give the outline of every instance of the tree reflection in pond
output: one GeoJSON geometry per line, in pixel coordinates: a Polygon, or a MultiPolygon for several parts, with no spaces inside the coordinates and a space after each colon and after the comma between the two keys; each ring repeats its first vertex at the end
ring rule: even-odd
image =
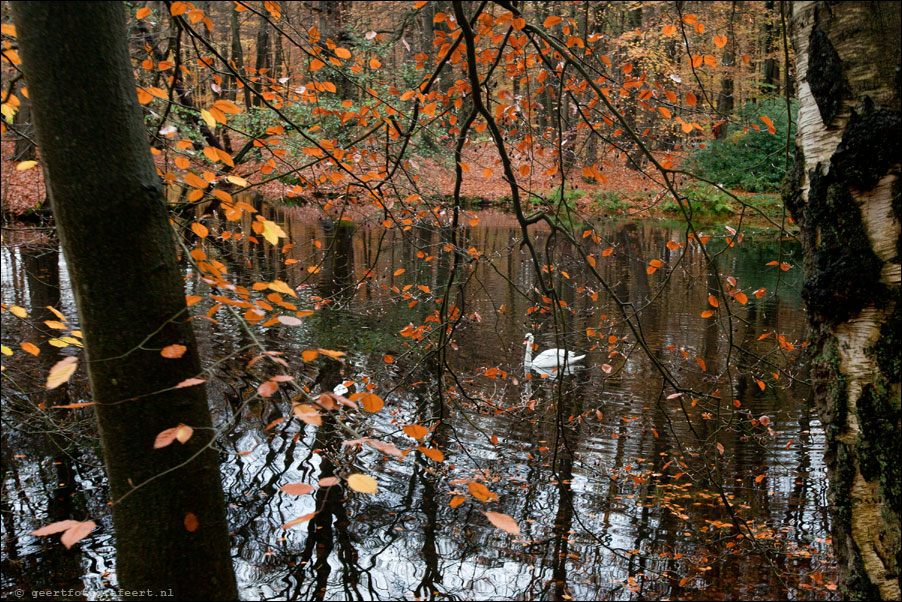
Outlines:
{"type": "MultiPolygon", "coordinates": [[[[444,231],[419,222],[406,233],[348,220],[322,221],[301,209],[269,214],[289,236],[284,252],[235,240],[217,242],[217,257],[232,274],[245,270],[243,286],[282,279],[298,292],[297,308],[319,308],[295,327],[277,325],[253,331],[271,349],[282,351],[298,384],[317,394],[346,382],[352,395],[373,388],[387,404],[376,414],[345,409],[324,413],[320,428],[291,419],[292,394],[287,387],[269,399],[252,398],[265,373],[245,366],[257,354],[247,333],[227,315],[217,314],[218,325],[195,320],[203,358],[233,358],[212,367],[211,402],[222,429],[221,450],[237,574],[244,598],[301,600],[436,599],[643,599],[824,597],[816,582],[831,579],[820,425],[810,416],[797,358],[805,334],[797,283],[761,270],[779,244],[767,235],[753,236],[718,257],[723,274],[731,274],[748,290],[762,286],[775,293],[736,307],[735,350],[714,321],[700,317],[710,284],[702,256],[690,249],[682,260],[666,255],[669,272],[647,273],[648,258],[684,234],[677,226],[644,222],[596,225],[596,230],[617,250],[596,266],[639,320],[650,350],[689,388],[723,391],[722,399],[674,397],[608,300],[591,288],[567,246],[537,229],[535,244],[554,258],[556,292],[565,305],[562,322],[543,309],[534,266],[519,245],[519,228],[511,217],[487,212],[465,230],[451,292],[460,319],[441,364],[426,330],[421,342],[401,332],[431,322],[452,270],[444,231]],[[540,349],[562,347],[588,352],[583,369],[562,375],[523,374],[523,332],[535,332],[540,349]],[[358,493],[345,485],[319,486],[320,479],[363,473],[378,480],[377,494],[358,493]],[[399,459],[367,444],[343,445],[353,431],[408,452],[399,459]],[[483,511],[506,513],[520,528],[520,538],[493,527],[483,511]],[[302,350],[338,350],[346,356],[301,361],[302,350]],[[278,490],[288,482],[314,485],[310,495],[292,496],[278,490]],[[484,503],[469,493],[469,483],[480,483],[499,498],[484,503]],[[425,439],[415,441],[400,428],[414,423],[431,427],[425,439]],[[738,535],[724,498],[757,543],[738,535]],[[443,451],[441,464],[415,449],[417,445],[443,451]],[[762,390],[756,381],[767,371],[782,375],[762,390]],[[311,520],[286,530],[279,525],[315,511],[311,520]],[[492,262],[466,253],[473,246],[492,262]]],[[[55,557],[60,548],[24,535],[51,515],[54,480],[75,485],[64,497],[77,501],[87,481],[36,470],[47,463],[35,454],[4,460],[4,568],[55,557]],[[32,505],[32,520],[9,521],[11,505],[32,505]]],[[[109,520],[81,546],[87,557],[66,580],[103,597],[111,588],[97,572],[110,565],[109,520]]],[[[3,302],[23,304],[11,279],[33,261],[22,248],[4,254],[3,302]]],[[[3,576],[4,591],[29,579],[22,568],[3,576]]],[[[63,272],[61,310],[73,315],[63,272]]],[[[4,418],[14,422],[11,397],[4,393],[4,418]]],[[[5,313],[3,327],[23,329],[5,313]]],[[[798,250],[784,242],[783,255],[798,250]]]]}

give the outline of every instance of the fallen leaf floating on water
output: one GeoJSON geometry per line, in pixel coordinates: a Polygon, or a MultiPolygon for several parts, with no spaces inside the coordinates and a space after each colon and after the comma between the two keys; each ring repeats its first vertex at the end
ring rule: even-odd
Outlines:
{"type": "Polygon", "coordinates": [[[484,484],[474,481],[468,483],[468,489],[471,495],[484,502],[487,502],[498,499],[498,494],[491,492],[484,484]]]}
{"type": "Polygon", "coordinates": [[[37,536],[45,536],[57,533],[62,532],[61,542],[67,548],[69,548],[92,532],[97,524],[93,521],[85,521],[65,520],[56,522],[31,532],[30,535],[37,536]]]}
{"type": "Polygon", "coordinates": [[[298,496],[313,492],[315,488],[309,484],[303,483],[291,483],[280,487],[279,491],[292,495],[298,496]]]}
{"type": "Polygon", "coordinates": [[[369,476],[355,473],[348,476],[347,479],[347,483],[352,490],[362,493],[374,494],[377,492],[378,484],[376,480],[369,476]]]}
{"type": "Polygon", "coordinates": [[[493,525],[502,530],[511,534],[519,536],[521,533],[519,527],[514,519],[508,515],[501,513],[487,511],[483,513],[493,525]]]}
{"type": "Polygon", "coordinates": [[[288,529],[308,521],[312,519],[316,514],[316,512],[313,512],[294,519],[285,523],[280,527],[283,529],[288,529]]]}

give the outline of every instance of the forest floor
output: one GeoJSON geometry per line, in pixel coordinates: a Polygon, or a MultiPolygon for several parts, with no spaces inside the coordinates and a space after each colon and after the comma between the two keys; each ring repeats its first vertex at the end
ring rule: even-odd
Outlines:
{"type": "MultiPolygon", "coordinates": [[[[603,181],[583,177],[581,168],[573,167],[567,174],[564,201],[580,213],[588,216],[615,215],[643,217],[660,217],[675,212],[676,208],[650,163],[640,170],[630,167],[622,156],[599,160],[603,181]]],[[[497,151],[490,142],[473,144],[465,150],[462,163],[464,171],[460,195],[468,205],[486,205],[501,208],[509,207],[511,195],[497,151]]],[[[13,150],[13,141],[3,141],[0,174],[3,183],[1,200],[3,215],[22,216],[40,205],[45,199],[43,172],[39,165],[17,171],[18,162],[8,160],[13,150]]],[[[558,195],[562,181],[561,174],[552,165],[551,157],[528,157],[514,151],[511,158],[521,189],[521,198],[527,210],[546,203],[522,191],[529,190],[548,199],[558,195]]],[[[430,157],[414,157],[407,164],[408,174],[423,195],[446,201],[453,194],[455,174],[451,161],[430,157]]],[[[252,183],[260,184],[256,187],[266,199],[291,199],[291,204],[302,204],[316,200],[309,192],[302,192],[290,178],[282,178],[260,183],[271,178],[261,171],[262,162],[246,162],[236,171],[252,183]]],[[[762,205],[765,211],[774,215],[778,202],[775,195],[755,195],[739,191],[731,191],[753,205],[762,205]]],[[[740,207],[720,192],[721,201],[710,215],[731,215],[740,207]]],[[[178,170],[161,155],[155,155],[155,161],[161,172],[178,170]]],[[[314,168],[300,172],[308,181],[319,179],[324,171],[314,168]]],[[[198,152],[198,158],[192,161],[191,168],[201,171],[210,167],[198,152]]],[[[317,192],[338,194],[343,185],[330,186],[317,186],[317,192]]],[[[683,156],[666,155],[668,159],[679,165],[683,156]]],[[[415,189],[410,183],[404,193],[413,193],[415,189]]]]}

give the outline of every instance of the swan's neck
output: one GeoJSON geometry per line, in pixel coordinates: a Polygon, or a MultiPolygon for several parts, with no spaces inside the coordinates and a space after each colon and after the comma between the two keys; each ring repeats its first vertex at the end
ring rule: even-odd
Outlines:
{"type": "Polygon", "coordinates": [[[532,362],[532,341],[527,340],[525,345],[526,347],[524,359],[524,369],[528,370],[532,362]]]}

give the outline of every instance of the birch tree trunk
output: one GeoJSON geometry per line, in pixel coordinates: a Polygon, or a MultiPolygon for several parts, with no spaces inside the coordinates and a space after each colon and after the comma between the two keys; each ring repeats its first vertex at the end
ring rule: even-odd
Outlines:
{"type": "Polygon", "coordinates": [[[900,175],[902,120],[900,113],[900,2],[793,2],[792,21],[799,103],[795,169],[784,193],[785,202],[802,230],[806,277],[803,293],[814,331],[812,376],[818,412],[826,430],[834,547],[840,571],[843,599],[899,599],[900,529],[900,329],[900,218],[902,214],[900,175]]]}

